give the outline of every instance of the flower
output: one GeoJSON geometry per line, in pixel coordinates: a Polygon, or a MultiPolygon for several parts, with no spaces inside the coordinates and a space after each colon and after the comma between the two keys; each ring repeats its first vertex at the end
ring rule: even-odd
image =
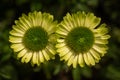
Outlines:
{"type": "Polygon", "coordinates": [[[56,29],[55,26],[56,28],[57,22],[55,21],[53,21],[53,16],[48,13],[43,13],[34,11],[33,14],[31,11],[28,15],[28,16],[24,14],[19,18],[20,19],[15,21],[15,25],[13,25],[13,30],[10,31],[9,41],[11,42],[11,48],[15,51],[13,52],[17,53],[17,57],[18,59],[21,58],[21,62],[26,63],[31,62],[33,66],[35,64],[39,66],[42,63],[46,61],[50,60],[50,58],[54,58],[55,53],[56,53],[54,45],[51,43],[53,43],[52,40],[51,40],[56,29]]]}
{"type": "Polygon", "coordinates": [[[105,53],[107,53],[108,46],[107,48],[106,44],[108,44],[108,40],[110,37],[111,36],[107,35],[108,31],[108,28],[107,28],[105,23],[99,25],[101,20],[99,17],[94,16],[94,14],[92,13],[78,12],[71,15],[68,12],[67,14],[63,19],[60,24],[59,24],[57,29],[56,32],[59,37],[57,40],[56,48],[61,60],[63,60],[68,63],[67,64],[68,66],[73,65],[73,66],[75,69],[78,64],[82,67],[86,66],[85,65],[85,64],[89,66],[95,65],[95,63],[98,63],[102,56],[104,56],[105,53]]]}

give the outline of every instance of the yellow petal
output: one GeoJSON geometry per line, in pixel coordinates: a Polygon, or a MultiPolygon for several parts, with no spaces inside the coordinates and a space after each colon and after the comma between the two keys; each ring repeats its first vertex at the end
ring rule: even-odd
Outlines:
{"type": "Polygon", "coordinates": [[[73,60],[73,68],[76,68],[78,61],[78,56],[75,56],[73,60]]]}
{"type": "Polygon", "coordinates": [[[11,29],[10,34],[14,36],[23,37],[24,35],[20,33],[15,31],[16,30],[12,30],[11,29]]]}
{"type": "Polygon", "coordinates": [[[57,42],[61,43],[64,42],[64,39],[57,39],[57,42]]]}
{"type": "Polygon", "coordinates": [[[32,53],[27,53],[22,57],[21,62],[25,63],[24,62],[28,63],[30,60],[32,56],[32,53]]]}
{"type": "Polygon", "coordinates": [[[32,62],[33,64],[37,64],[38,60],[37,56],[39,56],[36,54],[39,54],[35,52],[33,53],[32,62]]]}
{"type": "Polygon", "coordinates": [[[50,58],[48,54],[50,53],[48,53],[44,50],[42,50],[42,53],[46,60],[48,61],[50,58]]]}
{"type": "Polygon", "coordinates": [[[85,26],[85,20],[86,16],[85,12],[80,12],[79,11],[78,16],[79,14],[80,24],[82,27],[85,26]]]}
{"type": "Polygon", "coordinates": [[[91,23],[90,27],[93,29],[99,25],[101,20],[101,18],[95,18],[93,22],[94,23],[91,23]]]}
{"type": "Polygon", "coordinates": [[[23,16],[19,18],[19,21],[26,27],[32,27],[31,22],[29,18],[29,17],[24,14],[21,15],[23,16]]]}
{"type": "Polygon", "coordinates": [[[41,63],[44,62],[44,57],[41,51],[39,51],[39,60],[41,63]]]}
{"type": "Polygon", "coordinates": [[[46,47],[47,50],[54,55],[56,54],[55,48],[51,45],[50,45],[46,47]]]}
{"type": "Polygon", "coordinates": [[[57,29],[57,31],[56,31],[58,34],[67,36],[68,32],[64,29],[61,28],[57,29]]]}
{"type": "Polygon", "coordinates": [[[65,55],[66,54],[71,50],[65,46],[61,48],[56,49],[58,50],[56,51],[60,53],[60,55],[59,53],[60,57],[65,55]]]}
{"type": "Polygon", "coordinates": [[[95,45],[93,45],[93,49],[100,53],[102,57],[103,55],[104,57],[105,52],[106,54],[107,47],[103,46],[104,47],[100,46],[102,47],[95,45]]]}
{"type": "Polygon", "coordinates": [[[63,43],[59,43],[55,45],[57,46],[55,47],[60,48],[66,45],[64,42],[63,43]]]}
{"type": "Polygon", "coordinates": [[[102,36],[108,33],[108,28],[106,26],[108,25],[104,24],[102,24],[96,29],[94,29],[94,32],[98,33],[94,35],[96,36],[102,36]]]}
{"type": "Polygon", "coordinates": [[[73,65],[73,62],[74,56],[71,56],[67,63],[67,64],[69,67],[72,63],[73,65]]]}
{"type": "Polygon", "coordinates": [[[21,30],[25,31],[30,27],[23,26],[23,24],[20,24],[22,23],[18,20],[15,20],[15,22],[16,26],[20,28],[21,30]]]}
{"type": "Polygon", "coordinates": [[[60,27],[66,28],[64,29],[67,30],[69,32],[72,28],[68,25],[70,24],[66,23],[66,21],[62,21],[59,26],[60,27]]]}
{"type": "Polygon", "coordinates": [[[95,39],[95,43],[98,44],[108,44],[108,40],[104,39],[95,39]]]}
{"type": "Polygon", "coordinates": [[[100,56],[98,52],[96,52],[93,48],[92,50],[91,48],[90,53],[98,62],[100,60],[100,56]]]}
{"type": "Polygon", "coordinates": [[[27,63],[31,60],[32,56],[33,53],[30,52],[28,53],[27,54],[25,61],[27,63]]]}
{"type": "Polygon", "coordinates": [[[14,25],[12,26],[15,31],[24,35],[25,31],[22,29],[17,25],[14,25]]]}
{"type": "Polygon", "coordinates": [[[22,44],[12,44],[11,47],[14,51],[15,52],[17,52],[25,48],[24,47],[22,44]]]}
{"type": "Polygon", "coordinates": [[[65,54],[61,59],[61,60],[65,60],[66,61],[71,57],[73,53],[70,51],[67,53],[66,52],[66,56],[65,54]]]}
{"type": "Polygon", "coordinates": [[[22,42],[22,38],[18,37],[9,36],[9,41],[13,43],[21,43],[22,42]]]}
{"type": "Polygon", "coordinates": [[[88,59],[88,57],[86,53],[83,54],[83,55],[85,63],[88,65],[90,65],[90,63],[88,59]]]}
{"type": "Polygon", "coordinates": [[[72,23],[74,27],[76,27],[80,26],[79,23],[79,18],[77,14],[72,14],[72,23]]]}
{"type": "Polygon", "coordinates": [[[88,58],[88,62],[89,61],[91,65],[95,65],[95,60],[94,59],[89,52],[86,54],[88,58]]]}
{"type": "Polygon", "coordinates": [[[17,56],[19,58],[23,57],[26,53],[27,55],[27,51],[28,50],[24,49],[20,51],[17,56]]]}
{"type": "Polygon", "coordinates": [[[84,61],[82,53],[79,53],[78,62],[81,67],[84,67],[84,61]]]}
{"type": "Polygon", "coordinates": [[[88,13],[86,16],[85,22],[85,26],[88,27],[90,27],[91,23],[93,23],[93,20],[96,18],[93,13],[88,13]]]}
{"type": "Polygon", "coordinates": [[[65,23],[68,25],[70,26],[68,27],[74,28],[76,26],[73,25],[73,21],[71,16],[68,12],[64,18],[63,18],[65,23]]]}

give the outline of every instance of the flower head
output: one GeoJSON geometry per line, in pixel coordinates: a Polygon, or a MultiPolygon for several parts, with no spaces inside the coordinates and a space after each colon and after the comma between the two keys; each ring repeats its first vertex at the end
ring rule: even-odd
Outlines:
{"type": "Polygon", "coordinates": [[[21,60],[21,61],[26,63],[30,62],[34,65],[35,64],[39,65],[45,61],[47,61],[51,59],[49,58],[53,58],[55,54],[56,53],[53,45],[51,40],[53,36],[52,36],[55,31],[56,28],[55,28],[57,24],[56,21],[53,21],[53,16],[47,13],[36,12],[36,11],[32,13],[30,12],[28,15],[28,16],[24,14],[19,18],[20,19],[15,21],[15,25],[13,25],[13,30],[10,31],[9,41],[12,43],[11,48],[15,51],[13,52],[17,52],[17,57],[22,59],[21,60]]]}
{"type": "Polygon", "coordinates": [[[67,14],[63,19],[63,20],[59,25],[56,32],[59,36],[59,38],[57,40],[57,46],[56,44],[57,51],[59,54],[60,58],[66,62],[68,66],[73,65],[74,69],[78,63],[82,68],[85,64],[90,65],[95,65],[95,63],[99,62],[99,61],[101,58],[107,51],[108,47],[105,45],[108,44],[108,40],[110,37],[111,36],[107,35],[108,31],[107,27],[106,29],[106,24],[103,24],[99,25],[101,20],[99,17],[94,16],[94,14],[92,13],[78,12],[71,15],[68,12],[67,14]]]}

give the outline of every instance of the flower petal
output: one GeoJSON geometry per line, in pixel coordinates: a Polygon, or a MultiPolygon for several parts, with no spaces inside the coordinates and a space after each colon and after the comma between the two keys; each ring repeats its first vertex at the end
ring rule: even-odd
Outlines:
{"type": "Polygon", "coordinates": [[[44,57],[42,52],[40,50],[39,53],[39,60],[42,64],[44,61],[44,57]]]}
{"type": "Polygon", "coordinates": [[[24,49],[20,51],[17,56],[19,58],[23,57],[26,53],[27,55],[27,51],[28,50],[24,49]]]}
{"type": "Polygon", "coordinates": [[[87,55],[89,63],[92,65],[95,65],[95,60],[94,59],[89,52],[85,55],[87,55]]]}
{"type": "Polygon", "coordinates": [[[24,47],[23,45],[19,43],[20,44],[12,44],[11,47],[14,51],[15,52],[17,52],[25,48],[24,47]]]}
{"type": "Polygon", "coordinates": [[[45,58],[47,61],[51,59],[50,58],[48,54],[45,50],[42,50],[42,53],[45,58]]]}
{"type": "Polygon", "coordinates": [[[76,68],[78,61],[78,56],[75,56],[74,60],[73,61],[73,68],[76,68]]]}
{"type": "Polygon", "coordinates": [[[18,37],[9,36],[9,41],[13,43],[21,43],[22,42],[22,38],[18,37]]]}
{"type": "Polygon", "coordinates": [[[59,54],[61,57],[68,53],[70,51],[69,48],[68,49],[65,45],[64,47],[60,48],[57,49],[57,52],[61,53],[59,54]]]}
{"type": "Polygon", "coordinates": [[[69,67],[72,63],[73,65],[73,62],[74,56],[71,56],[67,63],[67,64],[69,67]]]}
{"type": "Polygon", "coordinates": [[[85,63],[88,65],[90,65],[90,63],[88,59],[87,53],[84,53],[83,55],[85,63]]]}
{"type": "Polygon", "coordinates": [[[16,30],[12,30],[11,29],[10,34],[14,36],[23,37],[23,34],[20,33],[15,31],[16,30]]]}
{"type": "Polygon", "coordinates": [[[84,67],[85,63],[84,65],[84,59],[82,53],[79,53],[78,58],[78,62],[81,67],[84,67]]]}
{"type": "Polygon", "coordinates": [[[61,59],[61,60],[65,60],[66,61],[71,57],[73,53],[70,51],[64,55],[61,59]]]}

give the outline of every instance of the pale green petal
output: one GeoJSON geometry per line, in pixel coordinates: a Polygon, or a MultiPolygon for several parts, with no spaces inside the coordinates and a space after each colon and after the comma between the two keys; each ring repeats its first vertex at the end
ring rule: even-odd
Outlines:
{"type": "Polygon", "coordinates": [[[98,62],[100,60],[100,56],[99,53],[94,50],[95,49],[90,49],[90,53],[98,62]]]}
{"type": "Polygon", "coordinates": [[[43,13],[42,19],[42,23],[41,26],[49,33],[53,33],[54,32],[56,28],[55,27],[57,26],[57,22],[55,20],[53,23],[53,16],[47,13],[43,13]]]}
{"type": "Polygon", "coordinates": [[[94,23],[91,23],[90,27],[93,29],[99,25],[101,20],[101,18],[95,18],[93,22],[94,23]]]}
{"type": "Polygon", "coordinates": [[[84,61],[83,54],[81,53],[79,53],[78,58],[78,62],[81,67],[84,67],[84,61]]]}
{"type": "Polygon", "coordinates": [[[58,50],[56,51],[59,52],[59,56],[61,56],[61,57],[68,53],[70,50],[70,49],[65,46],[61,48],[56,49],[58,50]]]}
{"type": "Polygon", "coordinates": [[[32,56],[32,53],[30,52],[28,53],[27,54],[27,58],[26,56],[25,62],[27,63],[31,60],[32,56]]]}
{"type": "Polygon", "coordinates": [[[41,26],[42,24],[42,13],[41,12],[37,12],[35,16],[35,21],[36,23],[34,24],[41,26]]]}
{"type": "Polygon", "coordinates": [[[14,52],[17,52],[25,48],[24,47],[22,44],[13,44],[12,43],[11,48],[14,49],[14,52]]]}
{"type": "Polygon", "coordinates": [[[55,56],[47,49],[45,49],[46,53],[48,54],[50,58],[55,59],[55,56]]]}
{"type": "Polygon", "coordinates": [[[72,22],[74,27],[76,27],[80,26],[80,22],[79,18],[77,14],[72,14],[72,22]]]}
{"type": "Polygon", "coordinates": [[[36,23],[36,22],[34,14],[36,12],[32,13],[30,12],[28,15],[29,18],[31,23],[32,27],[37,26],[38,26],[36,23]]]}
{"type": "Polygon", "coordinates": [[[61,27],[65,28],[65,30],[70,31],[72,29],[69,25],[69,24],[64,21],[62,21],[59,26],[60,27],[61,27]]]}
{"type": "Polygon", "coordinates": [[[71,56],[67,63],[67,64],[69,67],[72,63],[73,65],[73,62],[74,56],[71,56]]]}
{"type": "Polygon", "coordinates": [[[108,32],[108,28],[106,26],[108,25],[104,24],[101,24],[98,28],[93,31],[97,33],[95,34],[96,38],[97,36],[101,36],[107,34],[108,32]]]}
{"type": "Polygon", "coordinates": [[[59,48],[66,46],[67,45],[63,42],[64,43],[60,43],[56,44],[56,47],[59,48]]]}
{"type": "Polygon", "coordinates": [[[27,53],[22,57],[21,62],[25,63],[23,62],[28,63],[32,57],[32,53],[27,53]]]}
{"type": "Polygon", "coordinates": [[[93,49],[100,53],[102,57],[103,55],[104,57],[105,52],[106,54],[107,47],[103,46],[104,47],[100,47],[96,45],[93,45],[93,49]]]}
{"type": "Polygon", "coordinates": [[[46,48],[51,54],[55,55],[56,53],[54,46],[51,44],[49,44],[46,48]]]}
{"type": "Polygon", "coordinates": [[[94,22],[92,21],[96,18],[93,13],[89,13],[86,15],[85,24],[86,27],[90,27],[92,25],[90,24],[94,22]]]}
{"type": "Polygon", "coordinates": [[[11,29],[10,34],[14,36],[23,37],[24,35],[20,33],[15,31],[16,30],[12,30],[11,29]]]}
{"type": "Polygon", "coordinates": [[[26,53],[27,55],[27,51],[28,50],[24,49],[20,51],[17,56],[19,58],[23,57],[26,53]]]}
{"type": "Polygon", "coordinates": [[[59,29],[58,28],[56,32],[61,35],[67,36],[68,33],[69,32],[64,29],[60,28],[59,29]]]}
{"type": "Polygon", "coordinates": [[[80,25],[82,25],[78,27],[84,27],[85,25],[85,20],[86,16],[85,12],[80,12],[76,13],[78,14],[80,21],[80,25]]]}
{"type": "Polygon", "coordinates": [[[22,57],[21,62],[24,63],[27,56],[27,54],[26,54],[22,57]]]}
{"type": "Polygon", "coordinates": [[[13,30],[14,30],[19,33],[23,34],[24,36],[25,31],[21,28],[16,25],[14,25],[12,26],[13,30]]]}
{"type": "Polygon", "coordinates": [[[27,27],[23,26],[19,20],[15,20],[15,22],[16,26],[20,28],[21,30],[25,31],[30,27],[27,27]]]}
{"type": "Polygon", "coordinates": [[[109,39],[110,37],[110,35],[105,35],[100,37],[102,39],[109,39]]]}
{"type": "Polygon", "coordinates": [[[73,25],[73,21],[71,16],[68,12],[64,18],[63,18],[65,23],[68,25],[70,26],[68,27],[74,28],[76,26],[73,25]]]}
{"type": "Polygon", "coordinates": [[[78,61],[78,56],[75,56],[73,60],[73,68],[76,68],[78,61]]]}
{"type": "Polygon", "coordinates": [[[104,39],[95,39],[95,43],[98,44],[108,44],[108,40],[104,39]]]}
{"type": "Polygon", "coordinates": [[[39,60],[41,63],[44,62],[44,57],[41,51],[39,51],[39,60]]]}
{"type": "Polygon", "coordinates": [[[36,54],[39,54],[35,52],[33,53],[32,62],[33,64],[37,64],[38,60],[37,56],[39,56],[36,54]]]}
{"type": "Polygon", "coordinates": [[[88,59],[88,57],[86,53],[83,54],[83,55],[85,63],[88,65],[90,65],[90,63],[88,59]]]}
{"type": "Polygon", "coordinates": [[[64,39],[57,39],[57,42],[61,43],[65,41],[64,39]]]}
{"type": "Polygon", "coordinates": [[[45,58],[47,61],[51,59],[50,58],[48,54],[50,54],[45,51],[47,50],[42,50],[42,53],[45,58]]]}
{"type": "Polygon", "coordinates": [[[88,58],[88,60],[91,65],[95,65],[95,61],[93,57],[91,55],[89,51],[87,54],[86,52],[86,54],[88,58]]]}
{"type": "Polygon", "coordinates": [[[94,15],[93,13],[88,13],[86,16],[85,22],[85,26],[88,27],[93,28],[93,29],[99,25],[101,20],[102,19],[95,16],[94,15]]]}
{"type": "Polygon", "coordinates": [[[18,37],[9,36],[9,41],[13,43],[21,43],[22,42],[22,38],[18,37]]]}
{"type": "MultiPolygon", "coordinates": [[[[55,21],[51,23],[50,28],[47,29],[49,35],[50,34],[51,34],[55,32],[57,28],[56,25],[57,27],[58,23],[59,22],[55,21]]],[[[49,25],[48,24],[48,26],[49,26],[49,25]]]]}
{"type": "Polygon", "coordinates": [[[71,57],[73,53],[70,51],[64,55],[61,59],[61,60],[65,60],[66,61],[71,57]]]}
{"type": "Polygon", "coordinates": [[[19,18],[20,23],[25,27],[27,28],[28,27],[32,27],[31,23],[28,17],[24,14],[21,15],[23,16],[19,18]]]}

